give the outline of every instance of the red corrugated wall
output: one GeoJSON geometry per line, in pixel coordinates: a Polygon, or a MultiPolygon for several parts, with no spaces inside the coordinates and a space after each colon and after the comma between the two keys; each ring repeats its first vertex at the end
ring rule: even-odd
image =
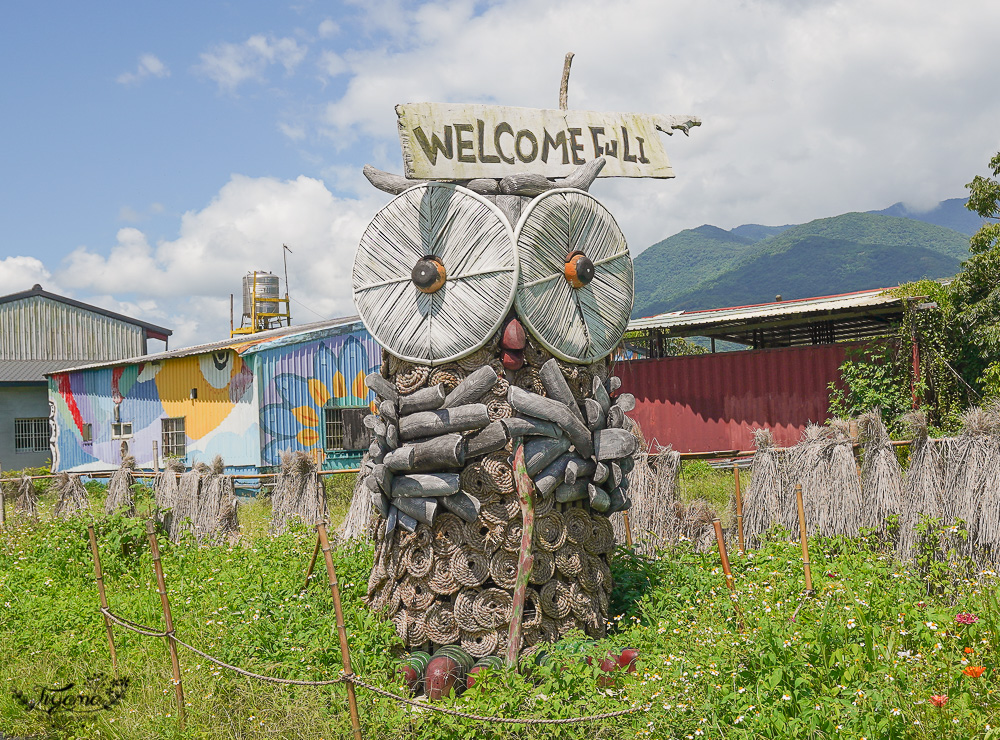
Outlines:
{"type": "Polygon", "coordinates": [[[614,371],[622,378],[622,390],[636,395],[636,409],[629,415],[639,422],[647,441],[670,444],[681,453],[754,448],[752,430],[758,427],[770,428],[778,445],[794,445],[807,423],[826,421],[829,395],[828,385],[839,378],[838,368],[844,362],[846,351],[855,344],[836,344],[723,353],[619,362],[614,371]]]}

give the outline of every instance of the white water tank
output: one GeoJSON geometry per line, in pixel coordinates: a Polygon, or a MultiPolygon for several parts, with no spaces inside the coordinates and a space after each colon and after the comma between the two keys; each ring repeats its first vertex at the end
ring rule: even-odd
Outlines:
{"type": "Polygon", "coordinates": [[[252,317],[254,297],[256,300],[256,313],[280,313],[280,305],[277,301],[280,297],[280,278],[272,273],[264,271],[253,271],[244,276],[242,280],[243,290],[243,317],[252,317]]]}

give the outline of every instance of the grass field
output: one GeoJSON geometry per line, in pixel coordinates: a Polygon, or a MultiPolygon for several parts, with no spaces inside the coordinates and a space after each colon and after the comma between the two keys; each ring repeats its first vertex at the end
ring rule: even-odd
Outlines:
{"type": "MultiPolygon", "coordinates": [[[[609,637],[591,646],[556,645],[553,661],[525,675],[498,671],[467,692],[440,705],[498,717],[569,717],[637,707],[636,713],[592,724],[550,726],[484,725],[420,709],[414,711],[359,689],[359,701],[365,738],[621,738],[887,738],[1000,737],[1000,682],[997,670],[1000,616],[993,573],[961,578],[956,570],[933,570],[933,584],[879,552],[875,541],[830,539],[811,542],[815,594],[804,599],[799,545],[776,539],[751,556],[731,553],[742,620],[738,620],[715,554],[695,554],[679,546],[647,559],[619,549],[612,564],[616,580],[609,637]],[[599,669],[580,660],[577,649],[595,657],[628,645],[642,651],[638,672],[599,687],[599,669]]],[[[161,630],[162,618],[143,521],[98,515],[53,521],[44,498],[39,521],[18,520],[8,508],[8,527],[0,533],[0,733],[10,736],[113,738],[350,738],[345,689],[277,686],[234,675],[182,649],[180,659],[187,708],[187,731],[179,733],[165,641],[115,630],[121,674],[130,680],[124,698],[111,709],[93,713],[28,711],[13,693],[36,696],[42,686],[57,687],[111,670],[85,525],[96,523],[111,610],[161,630]]],[[[177,635],[225,661],[262,674],[301,679],[336,678],[340,669],[332,602],[320,582],[301,594],[305,569],[314,546],[314,532],[303,527],[276,538],[268,536],[268,504],[264,500],[241,508],[242,543],[232,548],[160,542],[177,635]]],[[[348,545],[334,550],[355,671],[368,681],[396,692],[401,688],[393,670],[402,649],[392,628],[362,604],[372,553],[367,545],[348,545]]],[[[332,509],[343,511],[349,492],[342,482],[331,491],[332,509]]],[[[698,485],[721,490],[722,478],[698,485]]],[[[93,496],[94,512],[100,511],[100,493],[93,496]]]]}

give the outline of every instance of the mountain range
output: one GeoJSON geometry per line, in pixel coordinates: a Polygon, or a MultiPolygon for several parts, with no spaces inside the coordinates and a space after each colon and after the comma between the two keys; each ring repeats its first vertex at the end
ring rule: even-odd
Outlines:
{"type": "Polygon", "coordinates": [[[982,223],[982,219],[964,208],[965,199],[945,200],[929,211],[915,212],[900,203],[879,211],[849,213],[796,225],[770,226],[747,224],[728,230],[709,225],[683,231],[649,247],[635,258],[635,301],[632,317],[648,316],[669,311],[702,309],[770,302],[779,294],[784,299],[801,298],[891,286],[924,278],[946,278],[958,273],[962,261],[968,257],[969,237],[982,223]]]}

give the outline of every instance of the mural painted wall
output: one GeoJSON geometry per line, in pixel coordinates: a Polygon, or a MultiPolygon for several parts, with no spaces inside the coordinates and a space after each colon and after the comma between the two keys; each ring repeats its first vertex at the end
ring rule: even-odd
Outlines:
{"type": "Polygon", "coordinates": [[[267,466],[279,465],[282,451],[301,450],[323,459],[325,468],[355,467],[362,456],[358,451],[328,451],[324,449],[325,421],[324,409],[328,407],[370,407],[374,410],[375,397],[364,384],[364,378],[369,372],[377,371],[381,364],[381,349],[364,329],[353,333],[325,338],[314,342],[271,348],[265,345],[255,350],[257,372],[262,386],[260,421],[262,436],[261,464],[267,466]]]}
{"type": "Polygon", "coordinates": [[[218,352],[166,359],[154,362],[60,373],[49,378],[50,400],[54,406],[55,434],[53,470],[82,469],[106,469],[121,463],[121,439],[113,438],[112,423],[132,423],[131,436],[125,440],[139,467],[152,467],[153,442],[161,443],[162,418],[185,418],[186,448],[185,464],[208,461],[219,453],[229,466],[259,466],[259,428],[256,410],[254,377],[250,367],[235,351],[227,349],[218,352]],[[90,424],[91,441],[84,441],[84,428],[90,424]]]}

